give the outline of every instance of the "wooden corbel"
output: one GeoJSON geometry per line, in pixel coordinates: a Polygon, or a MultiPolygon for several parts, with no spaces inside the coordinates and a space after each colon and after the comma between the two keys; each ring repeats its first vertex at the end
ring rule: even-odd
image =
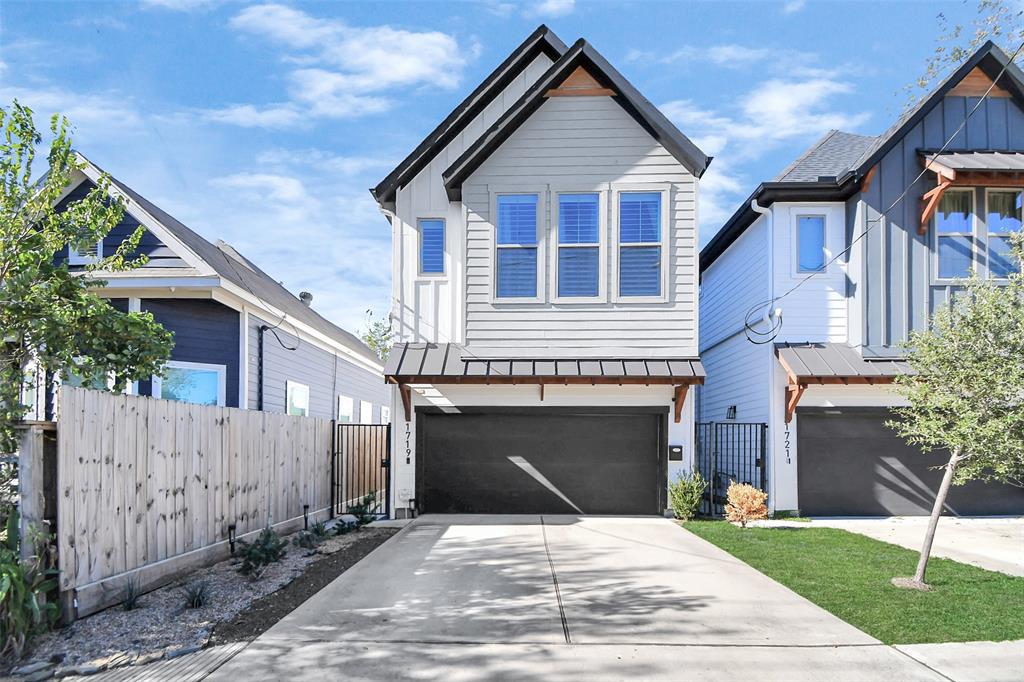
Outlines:
{"type": "Polygon", "coordinates": [[[920,223],[918,231],[920,236],[926,234],[932,217],[937,209],[938,204],[946,190],[952,185],[952,180],[941,180],[936,187],[925,193],[922,197],[922,211],[920,223]]]}
{"type": "Polygon", "coordinates": [[[796,383],[792,383],[787,385],[785,392],[785,424],[791,422],[797,406],[801,397],[806,389],[806,384],[796,383]]]}
{"type": "Polygon", "coordinates": [[[683,406],[687,395],[689,385],[685,384],[683,385],[675,386],[673,399],[674,405],[674,423],[680,423],[683,406]]]}
{"type": "Polygon", "coordinates": [[[861,188],[860,192],[867,192],[877,172],[878,168],[878,164],[876,164],[867,172],[862,181],[861,188]]]}
{"type": "Polygon", "coordinates": [[[412,406],[411,389],[408,384],[399,384],[399,389],[403,405],[405,421],[407,422],[411,422],[412,410],[412,406]]]}
{"type": "Polygon", "coordinates": [[[539,383],[540,401],[542,402],[544,401],[545,393],[545,385],[543,381],[540,381],[539,383]]]}

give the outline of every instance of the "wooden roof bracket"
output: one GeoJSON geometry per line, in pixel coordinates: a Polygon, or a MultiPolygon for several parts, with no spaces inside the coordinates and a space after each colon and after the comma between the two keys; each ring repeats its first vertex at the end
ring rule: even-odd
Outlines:
{"type": "Polygon", "coordinates": [[[412,406],[411,389],[409,384],[399,383],[399,389],[403,405],[405,421],[407,422],[411,422],[412,412],[412,406]]]}
{"type": "Polygon", "coordinates": [[[862,181],[860,192],[864,193],[862,192],[867,192],[874,178],[877,173],[878,168],[878,164],[875,164],[865,175],[862,181]]]}
{"type": "Polygon", "coordinates": [[[920,223],[918,230],[919,235],[926,235],[932,217],[944,193],[953,183],[953,179],[941,179],[945,176],[940,176],[940,183],[934,188],[925,193],[922,197],[922,211],[920,223]]]}
{"type": "Polygon", "coordinates": [[[801,398],[807,387],[807,383],[791,383],[786,386],[785,393],[785,423],[791,423],[796,408],[801,398]]]}
{"type": "Polygon", "coordinates": [[[674,408],[674,423],[680,423],[681,421],[682,409],[685,402],[689,386],[689,384],[675,386],[673,398],[674,408]]]}

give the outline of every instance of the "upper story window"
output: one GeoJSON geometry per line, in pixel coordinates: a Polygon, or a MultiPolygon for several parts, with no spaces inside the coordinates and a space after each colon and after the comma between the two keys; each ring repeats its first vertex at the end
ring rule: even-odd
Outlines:
{"type": "Polygon", "coordinates": [[[89,265],[94,263],[103,258],[103,242],[100,240],[95,243],[87,246],[81,250],[76,249],[71,243],[68,247],[68,265],[89,265]]]}
{"type": "Polygon", "coordinates": [[[373,424],[373,406],[371,402],[367,401],[360,401],[360,424],[373,424]]]}
{"type": "Polygon", "coordinates": [[[937,255],[937,276],[941,279],[950,279],[969,276],[972,272],[973,260],[973,190],[947,190],[939,201],[935,216],[936,251],[937,255]]]}
{"type": "Polygon", "coordinates": [[[504,194],[497,196],[496,203],[497,218],[496,225],[496,261],[495,294],[497,298],[522,299],[536,299],[538,295],[538,236],[537,232],[538,194],[504,194]]]}
{"type": "Polygon", "coordinates": [[[995,278],[1005,278],[1018,270],[1018,266],[1011,256],[1011,245],[1010,238],[1013,233],[1020,231],[1022,223],[1022,192],[1015,190],[990,190],[987,195],[987,210],[986,223],[988,231],[987,249],[989,276],[995,278]]]}
{"type": "Polygon", "coordinates": [[[557,290],[559,298],[593,298],[600,295],[600,198],[598,193],[581,193],[577,194],[559,194],[558,199],[558,221],[557,290]]]}
{"type": "Polygon", "coordinates": [[[352,423],[354,415],[354,402],[351,397],[338,395],[337,423],[352,423]]]}
{"type": "Polygon", "coordinates": [[[623,297],[659,297],[663,295],[662,284],[663,231],[662,226],[662,192],[621,192],[619,196],[618,296],[623,297]]]}
{"type": "Polygon", "coordinates": [[[191,403],[225,406],[226,372],[226,365],[173,361],[169,361],[165,367],[163,376],[154,376],[152,382],[152,397],[191,403]]]}
{"type": "Polygon", "coordinates": [[[445,221],[441,219],[420,219],[419,224],[419,268],[421,274],[444,274],[445,235],[445,221]]]}
{"type": "Polygon", "coordinates": [[[804,273],[823,272],[826,266],[826,218],[822,215],[803,215],[797,217],[797,245],[796,249],[797,263],[797,272],[804,273]]]}

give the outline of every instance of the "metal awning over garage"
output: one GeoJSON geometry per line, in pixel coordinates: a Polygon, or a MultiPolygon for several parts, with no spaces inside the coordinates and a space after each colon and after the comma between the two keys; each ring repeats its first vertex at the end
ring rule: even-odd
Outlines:
{"type": "Polygon", "coordinates": [[[892,383],[896,376],[911,373],[911,366],[903,359],[866,359],[854,348],[844,343],[780,343],[775,346],[776,355],[787,374],[786,401],[786,423],[790,422],[797,405],[808,384],[879,384],[892,383]]]}
{"type": "Polygon", "coordinates": [[[531,384],[540,386],[542,400],[544,385],[596,385],[600,384],[663,385],[675,386],[675,416],[678,423],[686,393],[690,385],[704,383],[705,372],[700,360],[695,358],[659,359],[572,358],[504,359],[478,358],[459,343],[401,343],[393,347],[384,371],[386,380],[401,387],[407,418],[411,408],[408,391],[409,384],[531,384]]]}

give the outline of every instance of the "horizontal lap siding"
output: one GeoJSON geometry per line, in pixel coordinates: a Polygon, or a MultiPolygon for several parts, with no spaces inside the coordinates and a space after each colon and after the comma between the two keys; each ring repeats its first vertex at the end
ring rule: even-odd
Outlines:
{"type": "MultiPolygon", "coordinates": [[[[389,404],[389,394],[381,376],[360,368],[339,356],[307,341],[301,341],[287,331],[290,325],[286,322],[277,328],[264,334],[263,387],[263,409],[272,412],[285,412],[286,381],[293,381],[310,386],[310,416],[332,419],[336,417],[338,394],[353,398],[357,418],[360,400],[373,403],[373,422],[379,422],[380,408],[389,404]]],[[[256,409],[258,404],[259,368],[258,327],[271,324],[251,314],[249,320],[249,383],[249,408],[256,409]]]]}
{"type": "MultiPolygon", "coordinates": [[[[163,267],[188,267],[183,260],[148,230],[144,230],[134,256],[145,255],[149,259],[144,268],[163,267]]],[[[103,239],[103,255],[108,256],[116,252],[124,240],[133,235],[140,223],[126,211],[121,221],[103,239]]],[[[65,210],[70,204],[84,199],[96,186],[86,179],[67,195],[57,206],[58,211],[65,210]]],[[[66,260],[67,250],[58,256],[58,260],[66,260]]]]}
{"type": "MultiPolygon", "coordinates": [[[[502,356],[548,355],[561,353],[584,356],[664,357],[696,354],[696,179],[610,97],[549,98],[463,185],[463,202],[466,208],[466,342],[471,351],[479,355],[502,356]],[[671,183],[669,211],[669,270],[667,303],[612,303],[614,247],[613,221],[608,221],[604,235],[607,250],[605,278],[608,302],[577,304],[496,304],[491,303],[493,227],[490,217],[491,186],[505,191],[551,184],[552,190],[596,188],[607,184],[671,183]]],[[[541,219],[548,235],[543,277],[547,283],[555,261],[556,231],[547,217],[541,219]]]]}
{"type": "Polygon", "coordinates": [[[462,317],[462,238],[464,233],[461,206],[448,200],[441,175],[482,134],[501,117],[548,68],[553,62],[544,54],[538,56],[515,78],[407,185],[398,191],[396,197],[396,216],[393,227],[393,260],[395,271],[393,286],[395,330],[401,339],[413,341],[460,342],[462,317]],[[417,221],[422,218],[444,218],[446,222],[445,243],[445,274],[424,277],[419,274],[417,221]]]}
{"type": "Polygon", "coordinates": [[[705,383],[699,390],[699,421],[721,421],[726,419],[728,407],[733,406],[737,407],[735,419],[739,422],[768,423],[770,407],[769,402],[770,373],[773,361],[772,344],[753,345],[742,335],[738,335],[700,354],[707,376],[705,383]]]}
{"type": "MultiPolygon", "coordinates": [[[[144,299],[141,303],[141,309],[152,313],[156,321],[174,334],[174,344],[170,360],[224,365],[226,369],[226,407],[237,407],[239,392],[239,312],[214,301],[190,299],[144,299]]],[[[148,382],[140,382],[140,392],[147,396],[151,389],[148,382]]]]}
{"type": "Polygon", "coordinates": [[[753,224],[703,273],[700,288],[700,325],[702,349],[710,348],[742,330],[745,313],[755,304],[766,299],[768,292],[768,249],[766,219],[762,216],[753,224]]]}

